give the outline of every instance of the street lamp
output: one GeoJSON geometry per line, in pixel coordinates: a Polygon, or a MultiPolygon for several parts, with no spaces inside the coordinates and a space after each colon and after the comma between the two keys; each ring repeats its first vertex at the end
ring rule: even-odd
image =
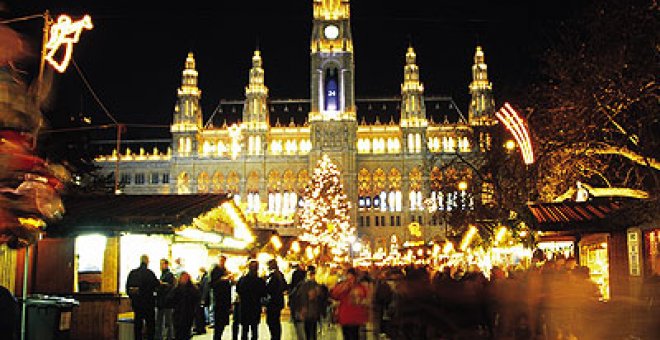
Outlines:
{"type": "Polygon", "coordinates": [[[505,142],[504,147],[505,147],[507,151],[511,152],[512,151],[516,148],[516,142],[513,140],[510,139],[505,142]]]}
{"type": "Polygon", "coordinates": [[[460,181],[458,184],[458,188],[460,191],[464,191],[467,190],[468,185],[466,181],[460,181]]]}
{"type": "Polygon", "coordinates": [[[282,243],[280,237],[276,234],[274,234],[270,239],[270,241],[274,248],[276,252],[280,252],[279,251],[282,247],[282,243]]]}

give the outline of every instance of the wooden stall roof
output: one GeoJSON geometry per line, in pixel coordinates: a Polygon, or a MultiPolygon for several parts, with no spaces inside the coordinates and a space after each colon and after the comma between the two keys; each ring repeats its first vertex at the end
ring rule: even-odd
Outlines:
{"type": "Polygon", "coordinates": [[[600,224],[610,224],[610,218],[622,208],[622,202],[614,200],[594,200],[583,202],[566,201],[562,202],[532,203],[526,205],[534,218],[535,226],[537,230],[569,230],[581,227],[589,229],[606,229],[613,226],[600,224]]]}
{"type": "Polygon", "coordinates": [[[126,231],[146,233],[172,233],[174,228],[183,225],[191,224],[193,219],[231,199],[226,194],[192,194],[188,195],[87,195],[62,197],[66,211],[62,219],[48,225],[46,233],[53,236],[76,234],[93,231],[102,232],[111,232],[126,231]]]}

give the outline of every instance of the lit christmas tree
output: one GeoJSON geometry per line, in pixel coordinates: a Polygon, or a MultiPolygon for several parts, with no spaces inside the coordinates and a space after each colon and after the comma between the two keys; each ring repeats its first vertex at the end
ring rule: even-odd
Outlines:
{"type": "Polygon", "coordinates": [[[327,155],[324,155],[314,170],[309,188],[307,187],[303,196],[304,201],[303,206],[299,213],[301,225],[303,232],[300,239],[314,245],[320,245],[322,249],[327,250],[336,255],[346,254],[350,245],[349,238],[355,235],[355,229],[350,224],[349,212],[350,205],[344,192],[340,177],[340,171],[327,155]]]}

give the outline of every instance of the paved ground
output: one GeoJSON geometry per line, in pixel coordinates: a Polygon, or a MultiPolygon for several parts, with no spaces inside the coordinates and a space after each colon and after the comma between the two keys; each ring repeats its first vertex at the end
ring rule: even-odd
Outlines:
{"type": "MultiPolygon", "coordinates": [[[[342,339],[341,330],[336,327],[324,328],[319,334],[319,340],[338,340],[342,339]]],[[[295,333],[292,322],[287,321],[283,321],[282,324],[283,331],[282,338],[284,340],[296,340],[295,333]]],[[[264,319],[259,326],[258,340],[269,340],[271,337],[264,319]]],[[[213,329],[209,328],[207,334],[203,335],[193,336],[194,340],[213,340],[213,329]]],[[[226,327],[223,335],[222,340],[232,340],[231,330],[230,327],[226,327]]]]}

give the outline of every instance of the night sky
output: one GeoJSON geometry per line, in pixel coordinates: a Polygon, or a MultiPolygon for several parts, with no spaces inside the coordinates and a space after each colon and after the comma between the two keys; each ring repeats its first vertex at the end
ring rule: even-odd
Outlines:
{"type": "MultiPolygon", "coordinates": [[[[220,99],[243,99],[253,52],[257,44],[262,52],[270,98],[309,98],[309,47],[312,19],[312,0],[262,1],[177,1],[176,5],[147,1],[21,1],[17,4],[5,2],[4,19],[39,13],[48,8],[53,15],[68,13],[76,19],[86,13],[91,14],[95,28],[84,32],[74,51],[74,58],[107,108],[121,123],[170,124],[185,57],[188,51],[195,52],[205,120],[210,116],[220,99]],[[136,5],[152,7],[136,9],[136,5]]],[[[426,95],[451,95],[463,111],[467,111],[468,87],[474,50],[477,43],[483,45],[498,104],[520,95],[537,74],[537,60],[551,39],[558,22],[575,14],[585,1],[429,1],[417,0],[397,1],[353,0],[351,8],[351,21],[354,44],[357,97],[399,95],[402,80],[405,50],[410,42],[415,46],[426,95]]],[[[84,86],[75,68],[70,67],[64,75],[56,75],[53,102],[45,113],[53,127],[66,126],[66,117],[82,112],[93,117],[93,126],[110,122],[84,86]]],[[[11,25],[38,51],[42,21],[37,19],[11,25]]],[[[36,56],[21,63],[29,76],[36,74],[36,56]]]]}

